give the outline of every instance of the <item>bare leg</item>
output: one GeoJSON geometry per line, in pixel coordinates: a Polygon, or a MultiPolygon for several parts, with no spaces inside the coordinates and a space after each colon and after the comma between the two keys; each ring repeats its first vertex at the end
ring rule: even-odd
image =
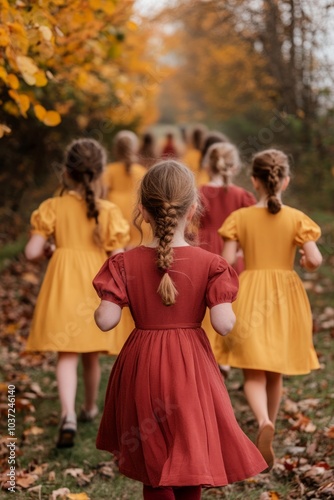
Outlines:
{"type": "Polygon", "coordinates": [[[83,375],[85,391],[84,409],[88,412],[94,412],[97,408],[97,400],[100,381],[101,373],[99,361],[99,352],[93,352],[91,353],[82,353],[83,375]]]}
{"type": "Polygon", "coordinates": [[[281,374],[273,372],[266,372],[267,384],[268,413],[270,418],[271,422],[275,425],[280,404],[282,395],[282,391],[283,383],[281,374]]]}
{"type": "Polygon", "coordinates": [[[274,436],[274,423],[270,420],[274,417],[275,422],[279,406],[281,391],[280,374],[258,370],[244,369],[244,387],[245,395],[259,425],[259,430],[257,435],[256,444],[259,450],[268,464],[268,470],[270,470],[274,464],[275,457],[272,445],[274,436]]]}
{"type": "Polygon", "coordinates": [[[257,370],[245,369],[243,370],[244,376],[244,390],[247,400],[252,411],[260,427],[261,426],[266,423],[270,422],[268,411],[267,381],[265,371],[257,370]]]}
{"type": "Polygon", "coordinates": [[[58,352],[58,359],[56,369],[56,375],[58,387],[58,391],[61,405],[61,416],[64,417],[75,418],[75,402],[77,387],[77,376],[78,354],[70,352],[58,352]]]}

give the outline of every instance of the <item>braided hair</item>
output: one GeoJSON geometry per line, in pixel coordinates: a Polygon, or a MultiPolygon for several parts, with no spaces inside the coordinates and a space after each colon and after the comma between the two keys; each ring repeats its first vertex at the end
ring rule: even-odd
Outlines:
{"type": "Polygon", "coordinates": [[[137,161],[137,155],[139,147],[139,142],[137,137],[135,133],[131,131],[127,130],[122,130],[115,135],[114,142],[114,151],[116,159],[124,164],[125,168],[127,174],[129,174],[131,169],[131,165],[137,161]]]}
{"type": "Polygon", "coordinates": [[[289,176],[290,170],[288,158],[286,154],[276,149],[269,149],[258,153],[253,157],[252,166],[252,176],[260,180],[267,192],[267,201],[268,211],[273,214],[275,214],[279,212],[281,208],[281,203],[277,196],[277,193],[283,179],[289,176]]]}
{"type": "Polygon", "coordinates": [[[218,131],[209,131],[204,137],[202,145],[201,152],[200,168],[201,170],[204,166],[204,159],[208,150],[208,149],[212,144],[229,142],[229,141],[228,137],[224,134],[218,131]]]}
{"type": "Polygon", "coordinates": [[[221,176],[224,185],[227,186],[231,184],[232,176],[236,174],[239,170],[241,165],[239,154],[237,148],[233,144],[226,142],[212,144],[208,149],[203,163],[210,173],[221,176]]]}
{"type": "MultiPolygon", "coordinates": [[[[102,173],[106,163],[106,153],[103,147],[94,139],[82,138],[73,141],[68,147],[65,154],[65,166],[68,176],[75,182],[82,185],[84,191],[84,195],[87,208],[87,217],[95,219],[96,226],[98,226],[99,211],[93,187],[93,182],[99,178],[102,173]]],[[[98,241],[98,228],[96,234],[98,241]]]]}
{"type": "MultiPolygon", "coordinates": [[[[152,218],[154,222],[153,227],[154,235],[158,240],[158,245],[156,249],[156,265],[163,275],[157,291],[160,295],[165,306],[173,305],[176,301],[176,297],[178,293],[170,274],[173,262],[173,250],[172,243],[175,232],[180,220],[185,217],[190,208],[197,200],[197,193],[194,176],[190,170],[182,164],[173,160],[165,160],[151,167],[142,179],[139,192],[139,203],[145,208],[152,218]]],[[[140,216],[138,211],[134,221],[138,228],[137,220],[140,216]]]]}

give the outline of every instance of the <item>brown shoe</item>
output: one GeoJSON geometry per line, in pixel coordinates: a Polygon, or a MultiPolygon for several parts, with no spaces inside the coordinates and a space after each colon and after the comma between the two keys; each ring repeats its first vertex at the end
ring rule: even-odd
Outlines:
{"type": "Polygon", "coordinates": [[[268,465],[266,472],[269,472],[272,468],[274,464],[275,458],[274,452],[272,446],[274,435],[274,425],[270,422],[269,422],[262,425],[259,430],[256,441],[256,445],[268,465]]]}

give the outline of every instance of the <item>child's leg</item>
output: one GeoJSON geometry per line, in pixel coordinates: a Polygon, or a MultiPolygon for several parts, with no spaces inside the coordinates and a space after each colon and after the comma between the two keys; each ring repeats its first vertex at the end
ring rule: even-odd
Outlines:
{"type": "Polygon", "coordinates": [[[259,370],[244,369],[244,389],[246,397],[259,425],[259,429],[256,440],[256,445],[266,461],[268,465],[268,470],[270,470],[274,464],[275,457],[272,445],[274,436],[274,425],[271,419],[272,415],[276,417],[279,403],[277,400],[278,389],[277,391],[279,377],[275,376],[272,372],[267,372],[259,370]]]}
{"type": "Polygon", "coordinates": [[[92,414],[97,411],[97,406],[96,404],[97,400],[100,381],[101,373],[99,361],[99,352],[94,352],[90,353],[82,353],[83,375],[85,391],[84,409],[88,414],[91,413],[92,414]]]}
{"type": "Polygon", "coordinates": [[[175,498],[177,500],[200,500],[201,498],[201,490],[202,490],[201,486],[190,486],[186,487],[174,488],[174,492],[175,498]]]}
{"type": "Polygon", "coordinates": [[[244,376],[244,391],[248,402],[251,409],[254,414],[259,426],[269,422],[270,420],[268,412],[267,381],[266,376],[266,372],[259,370],[245,369],[243,370],[244,376]]]}
{"type": "Polygon", "coordinates": [[[166,487],[154,488],[150,486],[144,485],[143,488],[143,496],[144,500],[175,500],[174,492],[172,487],[166,487]]]}
{"type": "Polygon", "coordinates": [[[278,373],[272,372],[266,372],[267,386],[268,411],[268,412],[271,423],[275,424],[281,400],[282,394],[282,385],[283,387],[282,379],[282,375],[278,373]]]}
{"type": "Polygon", "coordinates": [[[61,416],[64,417],[75,418],[75,402],[77,386],[77,376],[78,354],[70,352],[58,352],[58,359],[56,369],[56,374],[58,387],[58,391],[61,405],[61,416]]]}

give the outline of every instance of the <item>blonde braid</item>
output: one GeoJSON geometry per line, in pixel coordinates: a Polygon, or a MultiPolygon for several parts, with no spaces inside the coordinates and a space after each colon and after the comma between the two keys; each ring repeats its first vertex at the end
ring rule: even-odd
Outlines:
{"type": "MultiPolygon", "coordinates": [[[[154,236],[158,239],[158,244],[156,250],[156,264],[158,269],[164,273],[157,290],[162,299],[163,304],[167,306],[175,304],[178,293],[170,274],[174,270],[172,269],[173,259],[173,249],[172,245],[175,232],[181,219],[185,217],[190,208],[198,199],[198,195],[194,176],[188,168],[180,163],[173,160],[166,160],[151,167],[142,179],[139,192],[138,205],[142,205],[150,215],[154,223],[152,226],[154,230],[154,236]]],[[[137,209],[135,219],[137,227],[141,227],[138,223],[141,219],[137,209]]]]}
{"type": "Polygon", "coordinates": [[[159,215],[155,221],[156,223],[155,234],[158,239],[157,256],[157,267],[165,272],[157,291],[161,296],[164,304],[167,306],[173,305],[176,301],[176,297],[178,293],[169,272],[169,270],[173,262],[173,249],[171,245],[176,228],[178,224],[178,216],[177,209],[170,203],[166,202],[162,208],[159,215]]]}

